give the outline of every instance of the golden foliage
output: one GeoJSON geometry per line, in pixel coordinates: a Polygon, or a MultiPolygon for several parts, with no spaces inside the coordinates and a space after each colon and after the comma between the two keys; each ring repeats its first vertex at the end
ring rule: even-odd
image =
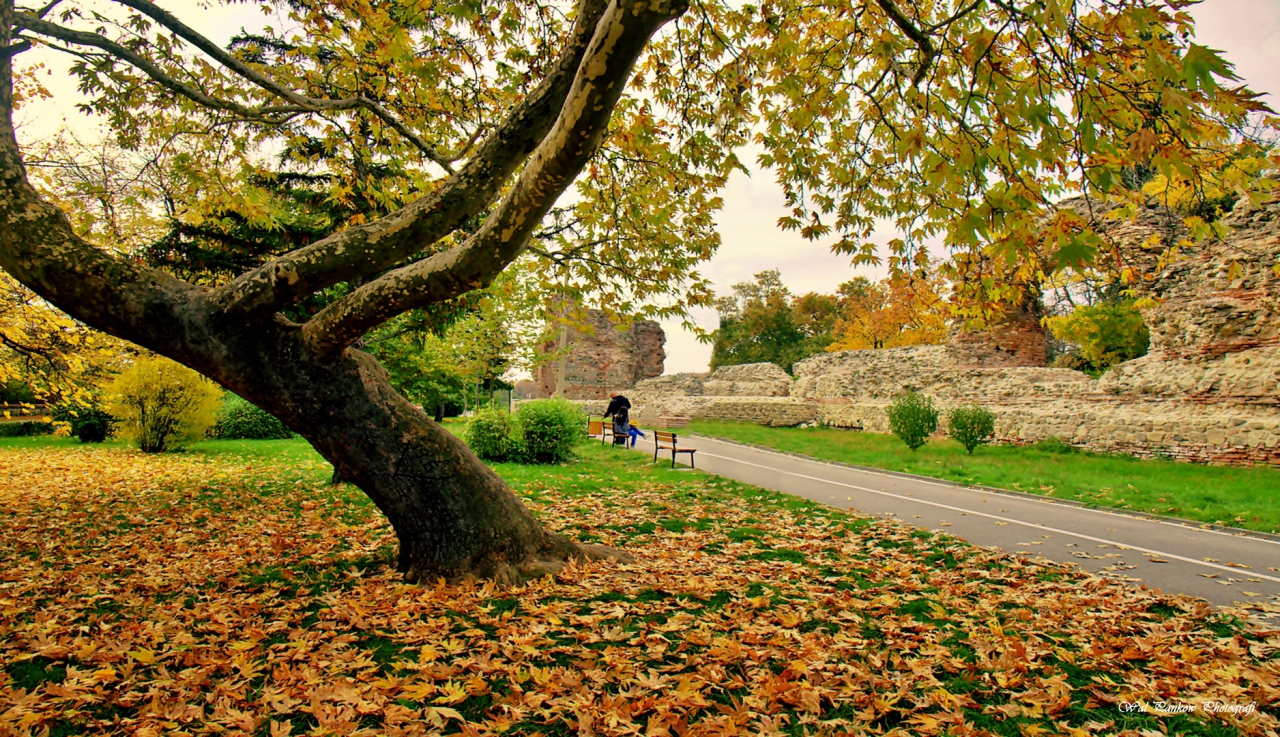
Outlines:
{"type": "Polygon", "coordinates": [[[108,411],[120,419],[120,434],[133,440],[142,451],[151,453],[164,451],[180,444],[200,439],[216,422],[221,392],[214,384],[194,371],[168,359],[154,357],[141,359],[118,377],[109,388],[108,411]]]}
{"type": "Polygon", "coordinates": [[[938,344],[946,340],[950,307],[943,296],[947,288],[946,280],[923,269],[919,272],[896,273],[875,284],[864,278],[856,279],[841,286],[845,306],[834,330],[834,340],[827,350],[832,351],[938,344]]]}
{"type": "MultiPolygon", "coordinates": [[[[1120,713],[1116,702],[1206,701],[1264,706],[1280,700],[1280,636],[1231,627],[1209,605],[1083,574],[1063,566],[968,545],[945,534],[922,540],[911,527],[819,507],[789,508],[776,496],[694,475],[676,485],[617,480],[621,488],[575,493],[570,484],[530,482],[525,489],[551,527],[626,547],[637,563],[570,565],[557,576],[502,590],[486,584],[408,586],[394,570],[394,535],[367,499],[351,488],[327,486],[327,465],[309,457],[149,456],[118,448],[0,450],[0,663],[0,733],[26,735],[52,728],[98,734],[276,734],[431,735],[461,729],[463,734],[861,734],[904,723],[912,734],[986,734],[975,721],[1036,733],[1075,734],[1186,728],[1194,717],[1120,713]]],[[[1202,716],[1243,734],[1273,735],[1279,726],[1273,711],[1202,716]]]]}
{"type": "Polygon", "coordinates": [[[0,386],[13,380],[28,384],[39,399],[83,398],[91,386],[117,369],[127,349],[125,344],[112,337],[85,327],[50,305],[4,272],[0,270],[0,386]]]}

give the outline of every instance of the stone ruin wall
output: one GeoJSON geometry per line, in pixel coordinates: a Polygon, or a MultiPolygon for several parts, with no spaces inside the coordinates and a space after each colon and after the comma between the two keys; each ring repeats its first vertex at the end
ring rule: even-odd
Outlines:
{"type": "MultiPolygon", "coordinates": [[[[1225,243],[1212,244],[1163,269],[1146,288],[1162,303],[1144,314],[1152,333],[1149,355],[1114,367],[1096,381],[1080,372],[1029,365],[1025,357],[1039,351],[1029,330],[1013,331],[1025,338],[1022,351],[962,338],[945,345],[824,353],[796,364],[794,380],[772,363],[724,367],[705,374],[681,374],[642,381],[629,393],[635,417],[682,416],[788,426],[814,423],[888,432],[885,410],[894,395],[908,387],[932,396],[943,409],[973,401],[997,412],[997,441],[1023,444],[1054,437],[1085,449],[1201,462],[1280,465],[1280,276],[1273,267],[1280,262],[1280,201],[1251,211],[1239,206],[1226,221],[1235,230],[1225,243]]],[[[1155,225],[1141,220],[1118,228],[1126,239],[1144,240],[1155,225]]]]}
{"type": "Polygon", "coordinates": [[[948,345],[952,356],[960,367],[1042,367],[1047,365],[1048,336],[1041,322],[1041,315],[1024,307],[1012,311],[983,330],[971,332],[964,331],[958,323],[953,323],[949,330],[948,345]]]}
{"type": "MultiPolygon", "coordinates": [[[[569,350],[565,360],[565,386],[562,395],[570,399],[606,399],[610,392],[629,388],[642,380],[660,376],[664,371],[665,351],[665,333],[656,321],[636,321],[627,330],[619,330],[604,312],[588,310],[588,326],[581,330],[570,330],[568,342],[569,350]]],[[[537,397],[545,398],[556,395],[560,361],[552,360],[540,367],[535,375],[537,397]]],[[[557,346],[553,344],[546,347],[548,353],[555,351],[557,346]]]]}

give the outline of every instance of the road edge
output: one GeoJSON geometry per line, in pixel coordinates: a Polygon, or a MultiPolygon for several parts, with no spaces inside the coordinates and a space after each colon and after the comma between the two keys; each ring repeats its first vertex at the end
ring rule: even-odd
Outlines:
{"type": "Polygon", "coordinates": [[[1099,505],[1090,506],[1076,500],[1056,498],[1027,492],[975,484],[961,484],[945,479],[813,457],[805,454],[781,450],[760,444],[748,443],[719,436],[688,433],[684,437],[704,439],[752,449],[764,451],[822,464],[832,465],[853,470],[882,474],[910,480],[930,482],[949,486],[957,489],[982,491],[1042,502],[1110,512],[1148,521],[1158,521],[1199,530],[1209,530],[1244,537],[1251,537],[1280,543],[1280,534],[1234,527],[1213,523],[1205,523],[1183,518],[1099,505]]]}

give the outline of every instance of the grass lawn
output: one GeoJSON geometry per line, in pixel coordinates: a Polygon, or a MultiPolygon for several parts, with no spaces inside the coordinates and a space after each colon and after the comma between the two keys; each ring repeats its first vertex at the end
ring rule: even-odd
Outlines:
{"type": "Polygon", "coordinates": [[[593,444],[572,465],[496,467],[549,526],[579,539],[624,547],[636,561],[569,565],[556,576],[505,589],[482,583],[405,586],[393,569],[395,537],[364,495],[352,486],[328,486],[329,467],[302,441],[207,441],[181,453],[146,456],[119,444],[93,447],[52,439],[0,441],[0,734],[703,735],[955,734],[960,735],[1113,734],[1266,735],[1280,728],[1280,633],[1253,630],[1232,612],[1080,574],[1072,567],[974,547],[947,536],[847,513],[593,444]],[[1170,714],[1123,710],[1118,702],[1256,704],[1252,713],[1170,714]]]}
{"type": "Polygon", "coordinates": [[[983,446],[970,457],[961,445],[949,439],[934,439],[918,451],[911,451],[896,436],[823,428],[771,428],[748,423],[701,421],[690,423],[689,432],[764,446],[817,458],[949,480],[1076,500],[1091,506],[1114,507],[1270,532],[1280,532],[1280,469],[1261,467],[1246,468],[1202,465],[1079,452],[1059,443],[1024,446],[983,446]]]}

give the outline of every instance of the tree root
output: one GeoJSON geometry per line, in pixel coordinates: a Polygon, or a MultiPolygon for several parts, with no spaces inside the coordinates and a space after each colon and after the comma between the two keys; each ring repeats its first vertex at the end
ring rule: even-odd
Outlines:
{"type": "Polygon", "coordinates": [[[504,560],[488,560],[467,571],[445,575],[414,566],[402,570],[406,583],[429,583],[443,578],[450,585],[468,581],[491,580],[501,585],[516,585],[557,573],[565,567],[571,559],[578,562],[595,561],[634,562],[634,557],[624,551],[606,545],[573,543],[566,538],[556,535],[554,543],[542,552],[545,557],[532,557],[522,562],[514,563],[504,560]]]}

